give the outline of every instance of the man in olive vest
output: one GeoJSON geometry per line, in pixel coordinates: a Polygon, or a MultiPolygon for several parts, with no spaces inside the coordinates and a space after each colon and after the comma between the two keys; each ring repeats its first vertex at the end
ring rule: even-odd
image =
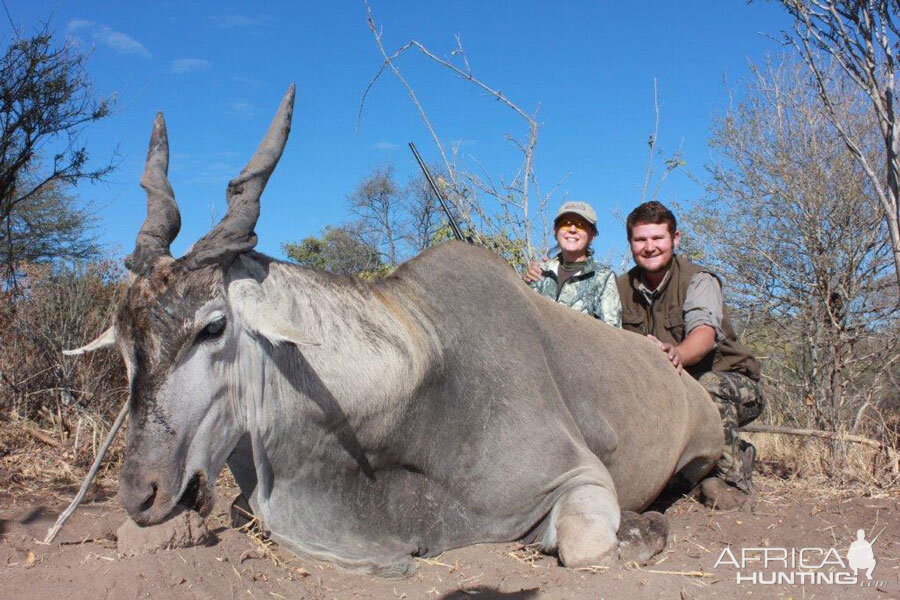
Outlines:
{"type": "Polygon", "coordinates": [[[626,225],[629,243],[636,266],[617,279],[623,309],[622,328],[648,336],[665,352],[676,370],[685,370],[705,387],[719,408],[725,430],[725,448],[712,476],[702,483],[701,489],[708,504],[729,508],[744,504],[752,495],[751,475],[756,451],[751,444],[739,438],[734,429],[755,419],[763,409],[759,365],[748,349],[739,342],[725,312],[721,281],[714,273],[674,254],[680,239],[675,215],[659,202],[652,201],[642,204],[629,214],[626,225]]]}

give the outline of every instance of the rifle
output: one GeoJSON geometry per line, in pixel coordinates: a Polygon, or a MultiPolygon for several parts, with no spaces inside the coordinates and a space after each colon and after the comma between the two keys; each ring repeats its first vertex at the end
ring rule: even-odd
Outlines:
{"type": "Polygon", "coordinates": [[[443,210],[447,216],[449,224],[456,239],[462,241],[466,241],[472,244],[472,239],[464,237],[461,230],[457,224],[440,190],[434,181],[431,175],[418,152],[414,144],[411,140],[408,144],[426,179],[434,193],[438,199],[443,210]]]}

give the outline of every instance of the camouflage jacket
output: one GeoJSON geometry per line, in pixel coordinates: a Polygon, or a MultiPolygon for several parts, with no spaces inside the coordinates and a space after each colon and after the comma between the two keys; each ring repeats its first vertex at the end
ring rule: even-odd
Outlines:
{"type": "Polygon", "coordinates": [[[539,281],[528,283],[531,287],[544,296],[599,319],[615,327],[622,327],[621,316],[622,312],[615,274],[609,269],[596,263],[593,259],[589,259],[582,271],[566,280],[558,294],[557,285],[557,276],[559,265],[559,257],[540,263],[542,277],[539,281]]]}

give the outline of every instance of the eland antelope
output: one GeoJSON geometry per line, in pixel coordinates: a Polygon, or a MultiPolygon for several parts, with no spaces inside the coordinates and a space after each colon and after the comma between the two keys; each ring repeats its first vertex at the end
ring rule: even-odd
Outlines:
{"type": "Polygon", "coordinates": [[[691,376],[678,374],[649,340],[604,324],[536,295],[503,261],[486,250],[457,242],[432,247],[380,281],[369,283],[280,262],[254,251],[260,195],[284,149],[291,121],[295,88],[291,86],[255,155],[227,188],[228,214],[178,259],[168,250],[180,227],[180,216],[167,175],[169,149],[162,113],[155,118],[142,182],[149,209],[126,264],[133,278],[110,329],[75,353],[116,345],[126,364],[130,389],[126,456],[120,476],[119,498],[132,519],[143,526],[163,522],[179,503],[203,511],[210,509],[214,479],[227,462],[253,511],[277,541],[296,552],[390,577],[410,573],[415,558],[474,543],[522,540],[557,554],[566,566],[596,564],[657,551],[667,535],[662,516],[644,517],[631,512],[644,510],[677,472],[695,482],[713,466],[724,443],[721,420],[709,396],[691,376]]]}

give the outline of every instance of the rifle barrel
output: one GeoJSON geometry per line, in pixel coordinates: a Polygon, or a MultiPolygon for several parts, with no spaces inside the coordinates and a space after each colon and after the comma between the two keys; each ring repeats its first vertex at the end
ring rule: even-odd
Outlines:
{"type": "Polygon", "coordinates": [[[462,241],[466,240],[455,220],[441,192],[437,186],[418,152],[416,147],[411,140],[408,144],[425,177],[431,188],[437,197],[444,211],[448,218],[448,221],[456,239],[462,241]]]}

